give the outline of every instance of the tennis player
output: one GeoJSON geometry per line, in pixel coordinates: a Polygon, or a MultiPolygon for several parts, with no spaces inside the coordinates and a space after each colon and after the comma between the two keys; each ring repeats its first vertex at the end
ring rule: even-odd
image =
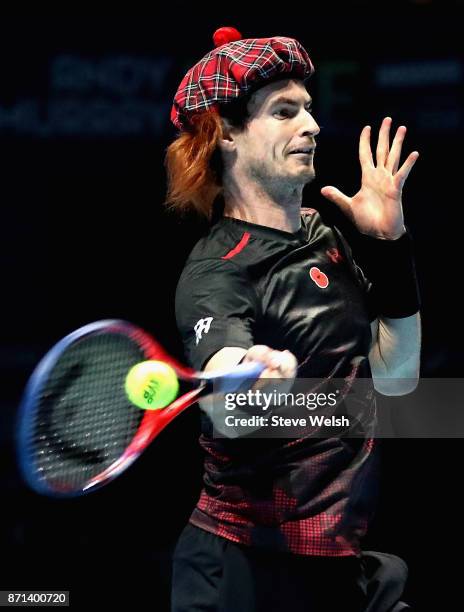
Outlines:
{"type": "MultiPolygon", "coordinates": [[[[406,127],[399,126],[391,142],[391,118],[382,120],[373,156],[369,125],[360,134],[359,157],[362,174],[360,190],[351,198],[334,187],[324,187],[321,194],[341,209],[361,235],[376,270],[368,280],[354,260],[345,236],[316,210],[303,204],[303,188],[315,178],[314,158],[320,129],[312,113],[308,81],[315,69],[306,50],[294,39],[283,37],[244,40],[234,28],[222,28],[215,33],[215,48],[188,71],[175,94],[171,118],[180,133],[167,150],[168,203],[180,213],[195,211],[210,221],[209,231],[193,248],[179,281],[176,298],[176,316],[188,360],[195,369],[231,367],[243,360],[258,360],[267,365],[262,377],[342,378],[350,384],[359,379],[371,380],[371,389],[387,395],[402,395],[415,390],[419,375],[420,337],[420,305],[409,234],[403,221],[402,196],[404,184],[417,159],[416,151],[400,162],[406,127]]],[[[363,558],[360,542],[367,529],[375,503],[377,445],[372,435],[357,437],[303,435],[295,439],[256,437],[251,434],[215,437],[211,407],[203,406],[201,444],[205,452],[204,488],[174,554],[172,602],[174,611],[304,611],[365,610],[369,602],[359,580],[363,558]]],[[[378,599],[376,610],[389,610],[400,597],[404,579],[397,575],[378,599]]],[[[375,415],[375,394],[367,392],[363,408],[366,414],[375,415]]]]}

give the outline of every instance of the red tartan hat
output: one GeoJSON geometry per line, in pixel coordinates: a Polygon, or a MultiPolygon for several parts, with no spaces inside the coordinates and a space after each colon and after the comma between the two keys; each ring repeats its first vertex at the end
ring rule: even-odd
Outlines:
{"type": "Polygon", "coordinates": [[[213,37],[216,48],[205,56],[189,70],[183,79],[175,95],[171,113],[171,120],[178,129],[184,129],[191,122],[194,115],[202,111],[215,109],[217,104],[230,102],[280,76],[294,76],[303,80],[309,78],[315,70],[305,49],[294,38],[278,37],[255,39],[241,39],[241,34],[234,28],[227,27],[218,29],[213,37]]]}

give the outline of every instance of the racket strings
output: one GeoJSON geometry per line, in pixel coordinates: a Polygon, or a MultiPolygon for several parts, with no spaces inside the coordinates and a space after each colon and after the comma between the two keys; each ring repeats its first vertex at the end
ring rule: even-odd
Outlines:
{"type": "Polygon", "coordinates": [[[39,407],[31,430],[30,443],[32,453],[41,477],[58,489],[76,489],[100,473],[119,458],[132,440],[144,415],[143,411],[133,406],[127,398],[124,389],[125,378],[131,366],[147,358],[144,352],[133,340],[122,334],[106,333],[85,337],[69,347],[58,360],[41,392],[39,407]]]}

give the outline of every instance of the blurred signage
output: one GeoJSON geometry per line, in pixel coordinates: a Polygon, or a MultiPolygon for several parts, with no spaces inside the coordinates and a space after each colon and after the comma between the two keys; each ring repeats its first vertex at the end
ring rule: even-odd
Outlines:
{"type": "MultiPolygon", "coordinates": [[[[109,138],[122,137],[159,138],[170,128],[169,116],[172,98],[176,87],[192,59],[182,63],[170,56],[150,57],[131,55],[110,55],[98,58],[64,54],[54,57],[50,62],[48,83],[44,84],[44,92],[34,97],[24,97],[0,106],[0,132],[40,138],[74,137],[109,138]]],[[[462,89],[464,71],[462,62],[457,59],[401,61],[386,63],[363,63],[353,60],[332,60],[319,63],[309,91],[315,86],[316,119],[326,132],[340,134],[358,132],[360,124],[388,115],[421,131],[441,130],[448,131],[459,129],[463,123],[463,112],[458,93],[462,89]]]]}
{"type": "Polygon", "coordinates": [[[166,94],[170,71],[175,61],[168,57],[140,57],[128,55],[109,56],[99,59],[81,57],[73,55],[62,55],[54,58],[50,64],[48,90],[46,96],[18,99],[13,104],[0,106],[0,131],[39,137],[82,136],[86,137],[142,136],[155,137],[161,134],[169,120],[170,102],[166,94]]]}

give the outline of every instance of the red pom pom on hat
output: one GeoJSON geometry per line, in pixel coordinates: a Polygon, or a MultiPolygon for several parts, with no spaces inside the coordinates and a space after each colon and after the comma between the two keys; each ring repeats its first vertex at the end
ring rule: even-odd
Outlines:
{"type": "Polygon", "coordinates": [[[216,48],[223,45],[228,43],[237,41],[242,39],[242,35],[236,28],[232,27],[221,27],[214,32],[213,37],[213,41],[216,48]]]}

